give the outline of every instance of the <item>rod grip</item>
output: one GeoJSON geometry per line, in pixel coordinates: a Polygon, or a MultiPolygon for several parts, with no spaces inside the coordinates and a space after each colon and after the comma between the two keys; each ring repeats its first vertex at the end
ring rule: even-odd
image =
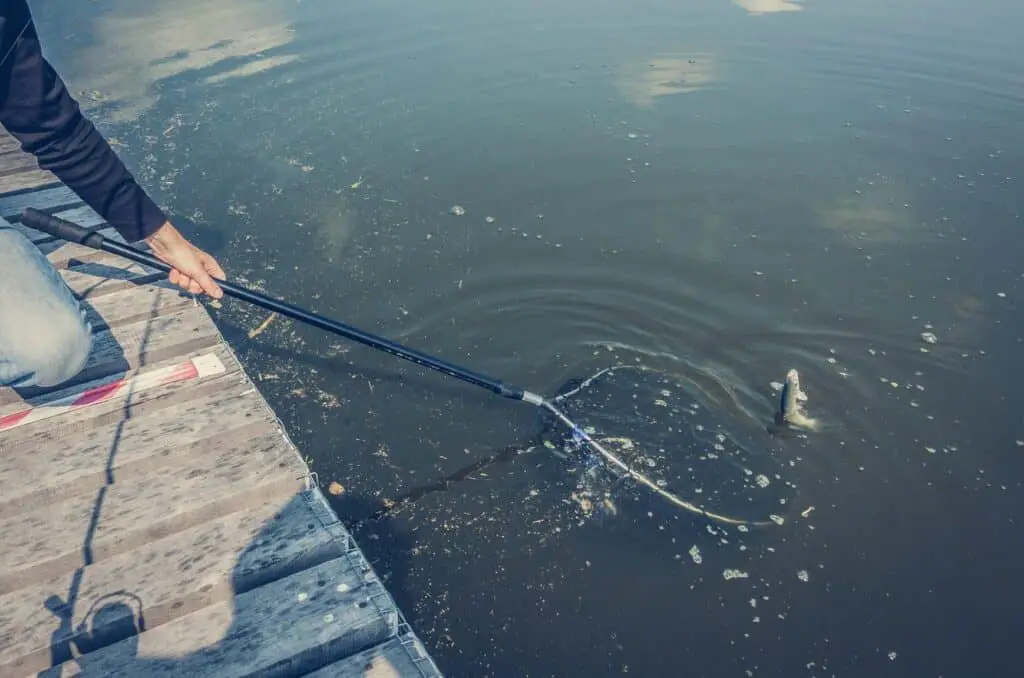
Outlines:
{"type": "Polygon", "coordinates": [[[99,249],[103,240],[103,236],[77,224],[54,216],[34,208],[29,207],[22,212],[21,223],[26,226],[66,241],[99,249]]]}

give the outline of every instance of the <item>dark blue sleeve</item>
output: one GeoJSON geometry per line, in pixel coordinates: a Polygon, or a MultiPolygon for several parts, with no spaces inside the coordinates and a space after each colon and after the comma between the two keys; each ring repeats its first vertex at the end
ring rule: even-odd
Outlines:
{"type": "Polygon", "coordinates": [[[59,76],[43,56],[40,43],[26,0],[0,0],[0,124],[21,143],[23,150],[35,156],[40,167],[50,171],[117,230],[129,242],[138,241],[152,233],[167,220],[165,214],[145,192],[95,127],[82,113],[59,76]]]}

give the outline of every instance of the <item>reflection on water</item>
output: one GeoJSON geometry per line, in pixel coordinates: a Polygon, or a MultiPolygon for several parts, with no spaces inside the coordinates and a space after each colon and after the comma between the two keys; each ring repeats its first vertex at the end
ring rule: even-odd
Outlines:
{"type": "Polygon", "coordinates": [[[718,77],[714,56],[710,54],[699,53],[695,54],[663,54],[622,68],[616,82],[617,88],[630,102],[639,107],[646,108],[652,106],[657,98],[677,94],[696,92],[715,82],[718,77]]]}
{"type": "MultiPolygon", "coordinates": [[[[630,487],[615,487],[615,511],[590,520],[573,496],[580,470],[539,443],[537,413],[331,337],[240,304],[228,303],[216,315],[320,476],[381,504],[412,495],[393,518],[411,542],[396,549],[369,520],[358,536],[383,573],[402,571],[396,595],[449,675],[670,675],[805,676],[1010,675],[1012,632],[1020,604],[1011,541],[1021,520],[1023,388],[1007,368],[1020,352],[1022,286],[1019,183],[1024,167],[1017,75],[1024,69],[1012,27],[1024,21],[1024,4],[931,2],[923,23],[919,3],[768,2],[624,3],[286,1],[119,2],[87,10],[95,44],[49,44],[61,70],[119,102],[96,109],[132,166],[233,276],[278,296],[545,394],[616,362],[650,365],[701,386],[688,423],[719,426],[764,467],[724,476],[694,449],[718,439],[670,430],[640,462],[671,470],[685,497],[707,497],[785,518],[763,529],[710,525],[630,487]],[[822,431],[773,437],[767,430],[779,398],[770,385],[796,367],[822,431]],[[746,14],[790,13],[776,22],[746,14]]],[[[621,418],[627,428],[675,421],[658,405],[654,419],[621,418]]],[[[338,510],[349,520],[363,519],[341,497],[338,510]]],[[[637,440],[633,429],[608,435],[637,440]]]]}
{"type": "MultiPolygon", "coordinates": [[[[134,119],[154,104],[159,96],[155,86],[167,87],[174,78],[192,74],[188,79],[190,90],[199,83],[214,84],[232,78],[261,73],[294,61],[298,55],[274,53],[288,46],[294,34],[285,18],[288,0],[224,0],[214,3],[203,0],[183,0],[174,2],[140,3],[129,0],[117,0],[113,7],[95,17],[90,27],[95,43],[80,51],[68,70],[68,80],[85,82],[102,102],[114,105],[106,120],[116,123],[134,119]]],[[[86,95],[82,102],[86,108],[93,101],[86,95]]]]}
{"type": "Polygon", "coordinates": [[[913,194],[894,177],[875,176],[858,182],[858,187],[847,195],[839,197],[834,205],[823,207],[819,223],[824,228],[836,231],[842,238],[859,245],[869,244],[876,245],[901,242],[920,242],[933,237],[931,226],[923,222],[915,210],[913,194]]]}
{"type": "Polygon", "coordinates": [[[733,2],[746,10],[751,14],[763,14],[781,12],[791,12],[803,10],[803,0],[733,0],[733,2]]]}

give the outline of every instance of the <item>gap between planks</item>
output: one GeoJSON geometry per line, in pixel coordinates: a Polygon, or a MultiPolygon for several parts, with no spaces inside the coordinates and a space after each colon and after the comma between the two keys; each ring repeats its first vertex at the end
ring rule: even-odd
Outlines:
{"type": "MultiPolygon", "coordinates": [[[[169,314],[109,328],[94,335],[92,349],[83,369],[61,386],[65,389],[87,382],[117,374],[130,375],[142,367],[176,356],[186,356],[202,349],[218,345],[223,341],[219,331],[203,307],[196,304],[169,314]]],[[[24,388],[18,397],[28,400],[48,393],[52,389],[24,388]]],[[[0,402],[10,403],[12,394],[8,389],[8,394],[0,402]]]]}
{"type": "MultiPolygon", "coordinates": [[[[15,590],[0,597],[0,677],[17,676],[51,667],[51,648],[82,635],[79,627],[88,611],[110,593],[123,591],[141,600],[148,634],[159,626],[216,603],[227,602],[267,584],[343,555],[343,545],[314,518],[303,491],[190,528],[86,567],[77,572],[50,578],[28,588],[15,590]],[[65,596],[74,580],[78,582],[78,596],[67,627],[41,604],[51,595],[65,596]]],[[[102,638],[125,626],[117,614],[94,616],[91,635],[102,638]]],[[[220,633],[208,633],[202,645],[214,644],[220,633]]],[[[287,604],[294,605],[294,595],[286,596],[287,604]]]]}
{"type": "Polygon", "coordinates": [[[89,533],[92,562],[99,562],[202,523],[296,493],[304,487],[307,473],[274,425],[264,420],[261,425],[233,431],[231,436],[214,441],[207,440],[173,452],[174,465],[156,468],[127,482],[114,473],[114,483],[103,488],[102,502],[98,503],[97,487],[87,493],[75,492],[0,520],[0,533],[8,535],[0,559],[0,595],[73,570],[82,563],[82,537],[89,533]],[[100,508],[94,523],[93,511],[100,508]]]}

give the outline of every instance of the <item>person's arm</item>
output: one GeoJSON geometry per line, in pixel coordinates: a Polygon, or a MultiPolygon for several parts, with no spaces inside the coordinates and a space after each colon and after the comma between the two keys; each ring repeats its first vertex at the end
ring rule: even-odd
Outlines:
{"type": "Polygon", "coordinates": [[[129,242],[135,242],[152,234],[169,219],[138,184],[108,143],[83,114],[62,80],[42,54],[41,46],[26,0],[3,0],[0,4],[0,21],[2,28],[0,55],[6,56],[0,67],[0,122],[12,136],[21,143],[23,150],[35,156],[41,168],[50,171],[99,214],[129,242]]]}
{"type": "Polygon", "coordinates": [[[188,243],[134,178],[101,134],[83,114],[62,80],[43,55],[38,35],[26,0],[0,0],[0,123],[22,145],[22,149],[36,157],[40,168],[50,171],[130,242],[146,239],[156,255],[174,268],[169,277],[170,281],[194,293],[205,292],[219,298],[223,292],[210,276],[224,277],[223,271],[211,256],[188,243]]]}

